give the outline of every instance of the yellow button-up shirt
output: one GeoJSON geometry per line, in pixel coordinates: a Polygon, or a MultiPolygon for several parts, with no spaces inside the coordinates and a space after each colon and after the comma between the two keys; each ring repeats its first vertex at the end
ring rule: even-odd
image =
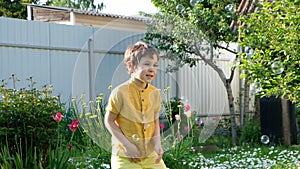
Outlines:
{"type": "MultiPolygon", "coordinates": [[[[159,118],[159,113],[161,106],[161,101],[160,90],[153,86],[149,84],[146,89],[141,89],[134,83],[134,79],[131,79],[126,82],[120,85],[113,90],[110,96],[108,104],[106,110],[117,115],[116,123],[129,141],[137,145],[137,146],[141,152],[143,157],[146,157],[154,151],[154,146],[150,139],[154,136],[155,125],[154,120],[159,118]]],[[[119,148],[119,145],[113,137],[112,140],[113,153],[119,154],[122,149],[119,148]]]]}

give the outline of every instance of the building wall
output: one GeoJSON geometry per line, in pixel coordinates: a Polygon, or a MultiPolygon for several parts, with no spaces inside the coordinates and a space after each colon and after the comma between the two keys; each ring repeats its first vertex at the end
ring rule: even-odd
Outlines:
{"type": "MultiPolygon", "coordinates": [[[[128,45],[134,43],[142,38],[145,34],[138,32],[117,30],[84,26],[74,26],[34,21],[21,20],[1,17],[0,22],[0,79],[8,82],[8,87],[12,87],[12,81],[8,79],[13,73],[21,81],[16,84],[16,89],[28,86],[27,78],[32,77],[37,82],[36,87],[39,88],[44,85],[54,85],[54,94],[60,94],[63,102],[70,102],[72,97],[79,97],[84,93],[87,100],[94,99],[98,94],[103,93],[107,98],[110,92],[108,85],[116,86],[129,78],[123,63],[123,53],[128,45]]],[[[160,62],[159,72],[157,77],[153,84],[162,90],[162,94],[163,100],[166,96],[163,90],[169,86],[171,87],[171,96],[183,97],[185,101],[192,105],[192,109],[201,114],[229,114],[226,91],[215,71],[211,70],[209,66],[201,63],[196,67],[193,68],[185,67],[174,73],[169,73],[165,71],[169,61],[161,59],[160,62]]],[[[229,61],[231,56],[224,54],[223,58],[217,61],[220,65],[228,74],[230,70],[229,61]]],[[[234,79],[233,88],[235,95],[237,95],[239,88],[238,74],[234,79]]]]}

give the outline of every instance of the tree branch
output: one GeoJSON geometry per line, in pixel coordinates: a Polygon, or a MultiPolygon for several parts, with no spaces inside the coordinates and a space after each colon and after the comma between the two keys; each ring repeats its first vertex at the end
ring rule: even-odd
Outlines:
{"type": "Polygon", "coordinates": [[[217,44],[212,45],[216,48],[220,48],[225,50],[234,54],[238,54],[238,52],[231,50],[218,44],[217,44]]]}

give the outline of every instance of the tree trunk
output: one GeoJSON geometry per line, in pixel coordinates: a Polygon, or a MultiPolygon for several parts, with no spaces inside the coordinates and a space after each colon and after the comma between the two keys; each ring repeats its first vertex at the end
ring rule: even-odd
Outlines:
{"type": "Polygon", "coordinates": [[[290,131],[291,133],[290,125],[289,110],[288,105],[288,101],[285,99],[281,99],[282,105],[282,116],[283,138],[285,144],[287,145],[291,145],[291,138],[290,131]]]}
{"type": "Polygon", "coordinates": [[[228,99],[230,114],[231,123],[231,127],[232,141],[234,145],[237,145],[237,133],[236,129],[237,127],[236,123],[235,108],[234,103],[234,99],[231,86],[230,82],[227,82],[225,86],[226,88],[228,99]]]}
{"type": "MultiPolygon", "coordinates": [[[[200,49],[199,51],[196,45],[196,54],[207,64],[213,69],[216,71],[223,83],[226,89],[229,106],[231,121],[231,128],[232,140],[234,145],[237,145],[237,141],[236,120],[235,114],[234,99],[231,86],[232,79],[234,75],[234,70],[231,70],[231,74],[229,79],[227,79],[222,69],[219,68],[212,60],[213,59],[207,59],[201,55],[200,49]]],[[[210,44],[211,49],[210,52],[211,57],[209,58],[213,58],[214,54],[213,53],[213,46],[214,45],[210,44]]]]}
{"type": "Polygon", "coordinates": [[[249,113],[249,84],[247,78],[244,81],[243,97],[242,100],[243,98],[242,111],[244,113],[241,113],[241,127],[244,127],[246,120],[246,114],[249,113]]]}

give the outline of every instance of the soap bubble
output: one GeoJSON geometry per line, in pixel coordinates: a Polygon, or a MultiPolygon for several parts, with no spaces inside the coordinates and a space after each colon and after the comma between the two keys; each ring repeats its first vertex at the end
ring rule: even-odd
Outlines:
{"type": "Polygon", "coordinates": [[[179,3],[176,7],[176,11],[180,14],[184,14],[185,13],[185,9],[184,5],[180,4],[179,3]]]}
{"type": "Polygon", "coordinates": [[[255,82],[250,85],[250,90],[251,94],[255,94],[261,92],[262,88],[260,82],[255,82]]]}
{"type": "Polygon", "coordinates": [[[233,12],[231,13],[235,12],[235,8],[234,4],[229,4],[225,6],[225,10],[229,12],[233,12]]]}
{"type": "Polygon", "coordinates": [[[262,143],[264,144],[268,144],[270,141],[269,137],[266,135],[262,135],[261,138],[260,138],[262,143]]]}
{"type": "Polygon", "coordinates": [[[144,128],[149,128],[150,127],[150,123],[144,123],[144,128]]]}
{"type": "Polygon", "coordinates": [[[281,74],[284,70],[283,64],[279,61],[275,61],[271,66],[272,71],[276,74],[281,74]]]}
{"type": "Polygon", "coordinates": [[[200,117],[196,117],[195,122],[196,120],[196,125],[199,126],[204,126],[204,122],[202,121],[200,117]]]}
{"type": "Polygon", "coordinates": [[[133,141],[138,142],[140,139],[137,134],[133,134],[132,137],[133,141]]]}
{"type": "Polygon", "coordinates": [[[199,3],[203,2],[205,0],[190,0],[190,5],[193,7],[197,5],[199,3]]]}
{"type": "Polygon", "coordinates": [[[254,49],[250,47],[246,47],[245,50],[247,58],[250,59],[254,54],[254,49]]]}

